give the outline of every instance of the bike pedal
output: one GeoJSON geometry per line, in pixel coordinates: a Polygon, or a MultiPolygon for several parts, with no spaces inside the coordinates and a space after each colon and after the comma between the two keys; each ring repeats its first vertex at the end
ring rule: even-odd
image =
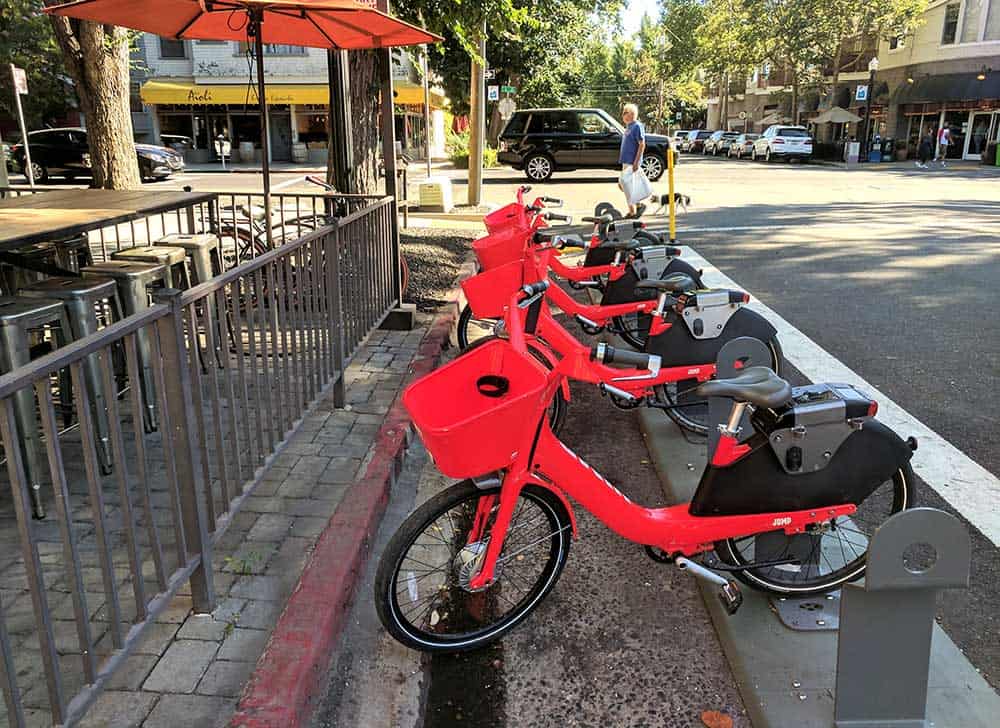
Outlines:
{"type": "Polygon", "coordinates": [[[720,587],[717,593],[719,599],[728,615],[732,616],[736,614],[743,602],[743,596],[739,586],[735,581],[730,580],[725,586],[720,587]]]}

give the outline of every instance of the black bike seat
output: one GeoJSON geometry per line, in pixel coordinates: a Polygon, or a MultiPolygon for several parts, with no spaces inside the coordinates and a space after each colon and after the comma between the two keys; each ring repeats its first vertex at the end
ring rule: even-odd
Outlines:
{"type": "Polygon", "coordinates": [[[683,293],[695,290],[697,287],[693,279],[688,275],[684,273],[673,273],[661,279],[647,279],[641,280],[635,284],[634,288],[637,293],[641,289],[652,289],[660,292],[673,293],[683,293]]]}
{"type": "Polygon", "coordinates": [[[696,390],[698,395],[704,397],[727,397],[739,402],[747,402],[761,407],[774,408],[788,403],[792,397],[792,386],[766,366],[748,367],[744,372],[733,378],[712,380],[699,385],[696,390]]]}

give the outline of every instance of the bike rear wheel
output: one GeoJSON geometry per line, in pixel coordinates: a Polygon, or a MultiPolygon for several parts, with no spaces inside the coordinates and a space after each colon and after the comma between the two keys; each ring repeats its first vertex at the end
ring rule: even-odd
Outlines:
{"type": "Polygon", "coordinates": [[[521,491],[496,569],[496,580],[482,591],[472,591],[467,584],[476,572],[489,540],[489,534],[499,506],[500,487],[479,490],[470,479],[454,485],[432,497],[409,516],[390,541],[381,558],[375,581],[376,610],[387,631],[405,646],[428,652],[455,652],[479,648],[500,638],[528,615],[554,587],[568,556],[572,534],[570,517],[559,498],[545,488],[528,485],[521,491]],[[470,533],[481,498],[494,498],[487,525],[480,540],[470,541],[470,533]]]}
{"type": "Polygon", "coordinates": [[[840,517],[824,524],[822,533],[787,535],[780,531],[717,542],[714,547],[720,560],[730,565],[798,558],[803,563],[748,569],[734,572],[735,577],[756,589],[784,596],[806,596],[826,593],[863,576],[866,568],[868,543],[875,530],[892,515],[914,505],[914,473],[907,462],[888,480],[881,484],[859,505],[856,513],[849,517],[840,517]]]}

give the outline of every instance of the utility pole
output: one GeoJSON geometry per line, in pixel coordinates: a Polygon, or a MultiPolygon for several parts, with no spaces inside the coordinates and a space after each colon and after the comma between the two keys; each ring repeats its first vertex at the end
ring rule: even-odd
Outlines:
{"type": "Polygon", "coordinates": [[[428,69],[428,46],[423,46],[422,63],[423,88],[424,102],[425,147],[426,167],[426,173],[428,178],[432,176],[431,161],[431,124],[430,99],[428,69]]]}
{"type": "Polygon", "coordinates": [[[3,145],[2,135],[0,135],[0,188],[5,188],[9,186],[9,182],[7,172],[7,157],[5,149],[3,145]]]}
{"type": "Polygon", "coordinates": [[[479,60],[472,58],[470,81],[470,101],[471,121],[469,151],[468,204],[475,206],[480,204],[482,199],[483,152],[485,140],[485,75],[484,71],[486,63],[486,28],[484,22],[480,29],[478,48],[479,60]]]}

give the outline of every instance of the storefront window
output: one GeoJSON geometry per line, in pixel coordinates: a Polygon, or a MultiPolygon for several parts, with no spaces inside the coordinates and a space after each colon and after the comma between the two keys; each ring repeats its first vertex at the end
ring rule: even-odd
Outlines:
{"type": "Polygon", "coordinates": [[[941,43],[943,45],[955,44],[958,22],[960,10],[960,3],[950,3],[946,8],[941,43]]]}
{"type": "Polygon", "coordinates": [[[944,125],[949,128],[951,133],[951,139],[947,154],[947,159],[962,159],[966,136],[968,132],[969,111],[946,111],[944,125]]]}
{"type": "Polygon", "coordinates": [[[258,114],[240,114],[232,113],[233,133],[233,142],[234,146],[244,142],[250,142],[259,147],[260,139],[260,118],[258,114]]]}
{"type": "Polygon", "coordinates": [[[325,106],[302,106],[296,108],[296,124],[299,141],[308,145],[315,145],[315,149],[327,145],[327,111],[325,106]]]}
{"type": "Polygon", "coordinates": [[[975,42],[979,40],[980,20],[981,19],[982,7],[984,0],[966,0],[964,10],[961,37],[961,43],[975,42]]]}
{"type": "Polygon", "coordinates": [[[192,121],[192,116],[189,114],[163,114],[160,118],[160,131],[161,135],[173,135],[186,137],[190,138],[194,137],[192,121]]]}

